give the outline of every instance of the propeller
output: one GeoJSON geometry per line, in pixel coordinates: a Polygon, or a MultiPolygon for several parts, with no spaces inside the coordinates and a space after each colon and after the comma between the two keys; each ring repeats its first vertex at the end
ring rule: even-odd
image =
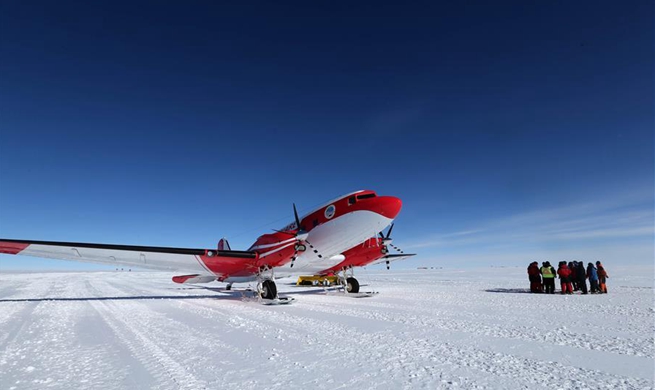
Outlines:
{"type": "Polygon", "coordinates": [[[314,253],[319,258],[323,258],[322,254],[307,240],[309,233],[301,228],[301,223],[295,203],[293,203],[294,220],[296,228],[295,230],[283,230],[271,229],[274,231],[280,233],[286,234],[295,238],[296,240],[293,256],[291,257],[290,268],[294,268],[295,260],[300,256],[300,252],[303,252],[307,250],[307,245],[314,253]]]}
{"type": "Polygon", "coordinates": [[[379,232],[380,239],[381,237],[383,241],[383,243],[391,243],[392,239],[390,237],[392,231],[394,226],[394,224],[392,223],[386,235],[386,236],[381,232],[379,232]]]}
{"type": "MultiPolygon", "coordinates": [[[[319,258],[323,257],[319,252],[307,239],[309,233],[302,229],[301,226],[300,219],[294,202],[293,204],[294,218],[297,230],[295,237],[300,241],[304,241],[309,247],[319,258]]],[[[298,252],[298,244],[291,260],[290,268],[293,268],[295,261],[299,255],[298,252]]]]}
{"type": "MultiPolygon", "coordinates": [[[[388,253],[388,246],[390,246],[395,249],[395,250],[401,254],[404,254],[404,251],[398,247],[392,244],[391,232],[392,232],[394,226],[393,222],[390,226],[386,236],[381,232],[379,232],[379,235],[382,240],[383,248],[383,253],[388,253]]],[[[388,271],[390,268],[390,262],[387,258],[386,262],[386,266],[388,271]]]]}
{"type": "Polygon", "coordinates": [[[289,235],[298,237],[299,240],[304,240],[306,237],[307,232],[300,227],[300,219],[294,202],[293,207],[294,215],[294,219],[296,227],[296,232],[294,233],[290,231],[286,231],[274,229],[271,229],[274,231],[280,233],[288,234],[289,235]]]}
{"type": "Polygon", "coordinates": [[[383,239],[383,243],[393,248],[398,252],[404,255],[404,251],[398,247],[392,244],[392,239],[390,238],[391,232],[394,226],[394,224],[392,223],[387,233],[386,238],[381,231],[380,234],[379,232],[381,238],[383,239]]]}

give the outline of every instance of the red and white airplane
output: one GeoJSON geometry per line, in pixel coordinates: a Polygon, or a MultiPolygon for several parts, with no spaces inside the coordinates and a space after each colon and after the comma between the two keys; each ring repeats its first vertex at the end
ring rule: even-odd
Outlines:
{"type": "Polygon", "coordinates": [[[349,293],[359,293],[359,284],[353,274],[353,268],[386,261],[388,267],[390,261],[402,259],[413,255],[404,253],[390,243],[391,226],[386,236],[380,233],[390,225],[400,211],[402,203],[399,198],[388,196],[378,196],[375,192],[367,190],[350,193],[331,201],[300,218],[294,205],[295,221],[274,233],[261,235],[247,251],[232,251],[226,239],[220,239],[217,249],[195,249],[64,242],[56,242],[10,239],[0,239],[0,253],[40,257],[181,272],[186,275],[172,277],[175,283],[205,283],[215,281],[228,283],[228,289],[235,283],[258,281],[257,288],[261,298],[271,300],[277,299],[277,289],[274,279],[298,275],[313,275],[322,276],[339,275],[339,279],[349,293]],[[390,246],[402,253],[388,254],[390,246]]]}

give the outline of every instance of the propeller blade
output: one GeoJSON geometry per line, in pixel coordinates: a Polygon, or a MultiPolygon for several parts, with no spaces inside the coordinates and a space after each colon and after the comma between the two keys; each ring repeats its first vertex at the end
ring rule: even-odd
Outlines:
{"type": "Polygon", "coordinates": [[[294,214],[296,225],[298,230],[301,230],[300,225],[300,221],[295,204],[294,202],[293,204],[294,214]]]}
{"type": "Polygon", "coordinates": [[[404,251],[398,247],[392,244],[390,244],[395,250],[402,254],[404,254],[404,251]]]}
{"type": "Polygon", "coordinates": [[[379,232],[379,234],[380,238],[385,239],[385,237],[383,233],[381,232],[379,232]]]}
{"type": "Polygon", "coordinates": [[[387,233],[386,238],[388,239],[390,237],[392,230],[394,226],[394,223],[392,223],[387,233]]]}

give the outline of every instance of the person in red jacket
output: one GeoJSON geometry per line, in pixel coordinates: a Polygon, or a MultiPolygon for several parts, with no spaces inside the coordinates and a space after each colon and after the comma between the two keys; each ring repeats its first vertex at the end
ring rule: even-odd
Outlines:
{"type": "Polygon", "coordinates": [[[570,277],[571,275],[571,271],[567,265],[565,261],[559,262],[559,267],[557,272],[559,276],[561,284],[561,294],[572,294],[573,291],[570,277]]]}
{"type": "Polygon", "coordinates": [[[531,293],[540,293],[543,291],[542,287],[541,278],[541,274],[537,262],[535,261],[530,264],[527,270],[529,277],[530,285],[530,289],[531,293]]]}

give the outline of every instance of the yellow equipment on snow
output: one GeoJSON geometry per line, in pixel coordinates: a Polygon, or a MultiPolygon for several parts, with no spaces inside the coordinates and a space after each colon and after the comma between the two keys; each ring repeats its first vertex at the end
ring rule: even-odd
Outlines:
{"type": "Polygon", "coordinates": [[[311,276],[300,276],[297,281],[296,285],[321,286],[334,285],[338,283],[338,276],[331,276],[313,275],[311,276]]]}

